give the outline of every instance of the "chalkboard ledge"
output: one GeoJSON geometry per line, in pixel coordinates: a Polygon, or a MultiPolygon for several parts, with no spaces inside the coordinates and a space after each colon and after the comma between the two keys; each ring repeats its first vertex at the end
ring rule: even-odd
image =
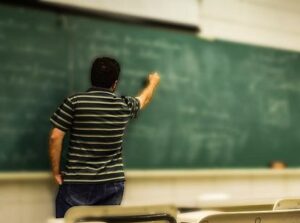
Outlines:
{"type": "Polygon", "coordinates": [[[163,178],[161,179],[170,178],[179,178],[181,179],[188,178],[219,177],[223,178],[228,177],[232,178],[233,177],[247,177],[256,176],[254,177],[263,176],[300,176],[300,168],[290,168],[282,170],[274,170],[265,168],[263,169],[251,168],[253,169],[206,169],[198,170],[200,169],[195,170],[191,169],[171,170],[127,170],[126,175],[127,179],[136,178],[163,178]]]}
{"type": "Polygon", "coordinates": [[[23,172],[1,172],[0,175],[0,181],[29,181],[40,180],[38,181],[44,180],[48,180],[52,178],[52,176],[50,172],[43,171],[39,172],[35,171],[29,172],[21,171],[23,172]]]}
{"type": "MultiPolygon", "coordinates": [[[[228,177],[250,177],[252,176],[257,177],[261,176],[265,177],[269,176],[272,177],[276,176],[280,177],[293,176],[300,176],[300,168],[290,168],[283,170],[262,169],[258,169],[252,168],[254,169],[211,169],[195,170],[191,169],[171,170],[135,170],[131,169],[126,171],[126,176],[127,180],[138,179],[155,179],[159,178],[164,179],[169,178],[181,178],[179,179],[188,178],[193,178],[212,177],[210,178],[219,177],[225,178],[228,177]]],[[[0,181],[13,181],[44,180],[52,180],[51,173],[46,171],[36,172],[31,172],[4,172],[0,173],[0,181]]]]}

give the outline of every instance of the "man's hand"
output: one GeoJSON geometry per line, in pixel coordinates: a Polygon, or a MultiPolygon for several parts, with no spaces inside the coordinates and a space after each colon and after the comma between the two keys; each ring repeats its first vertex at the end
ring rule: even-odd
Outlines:
{"type": "Polygon", "coordinates": [[[55,174],[54,177],[55,182],[60,185],[62,185],[62,178],[61,174],[55,174]]]}
{"type": "Polygon", "coordinates": [[[160,77],[158,73],[156,72],[152,73],[151,72],[148,76],[148,84],[143,90],[139,96],[137,98],[140,102],[140,108],[142,109],[147,105],[148,105],[152,98],[155,90],[158,85],[160,81],[160,77]]]}
{"type": "Polygon", "coordinates": [[[160,77],[158,73],[156,72],[152,73],[150,73],[148,77],[149,84],[156,86],[158,85],[160,81],[160,77]]]}

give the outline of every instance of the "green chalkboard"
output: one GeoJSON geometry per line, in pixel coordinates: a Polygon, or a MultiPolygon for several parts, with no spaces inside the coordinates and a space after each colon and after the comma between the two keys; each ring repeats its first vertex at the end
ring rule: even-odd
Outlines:
{"type": "Polygon", "coordinates": [[[300,53],[222,41],[208,41],[189,34],[157,28],[152,28],[109,21],[93,17],[15,6],[0,5],[0,104],[0,170],[49,170],[47,151],[47,140],[50,127],[49,117],[64,97],[79,91],[85,91],[89,86],[89,70],[92,59],[99,55],[113,56],[119,60],[122,66],[122,70],[118,93],[122,95],[136,95],[142,87],[144,79],[148,73],[155,70],[161,73],[161,84],[151,105],[138,116],[128,127],[123,150],[127,168],[156,169],[195,168],[215,168],[266,167],[269,161],[277,159],[287,162],[289,166],[299,166],[300,130],[300,53]]]}

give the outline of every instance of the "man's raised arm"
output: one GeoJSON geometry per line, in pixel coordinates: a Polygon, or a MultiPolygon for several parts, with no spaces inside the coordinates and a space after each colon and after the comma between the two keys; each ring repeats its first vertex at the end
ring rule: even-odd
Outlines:
{"type": "Polygon", "coordinates": [[[154,73],[149,74],[148,79],[148,83],[147,85],[142,91],[136,98],[140,101],[140,109],[142,109],[146,106],[148,105],[151,100],[156,89],[160,81],[160,77],[158,73],[154,72],[154,73]]]}

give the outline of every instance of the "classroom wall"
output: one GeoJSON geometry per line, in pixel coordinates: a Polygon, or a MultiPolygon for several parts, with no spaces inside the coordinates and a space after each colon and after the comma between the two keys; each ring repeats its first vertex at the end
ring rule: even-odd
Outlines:
{"type": "Polygon", "coordinates": [[[154,19],[185,24],[194,25],[198,24],[199,9],[199,5],[197,0],[187,0],[189,1],[175,0],[170,1],[168,0],[132,0],[128,1],[124,0],[91,0],[87,1],[83,0],[43,0],[44,2],[68,5],[77,7],[82,8],[114,13],[115,14],[129,15],[137,17],[154,19]]]}
{"type": "Polygon", "coordinates": [[[209,38],[217,38],[266,46],[300,51],[300,40],[299,42],[300,32],[299,26],[300,20],[300,2],[296,0],[226,0],[222,1],[218,0],[190,0],[186,1],[180,0],[175,0],[171,1],[165,0],[132,0],[128,1],[124,0],[117,0],[113,1],[107,0],[90,1],[76,0],[42,0],[46,2],[65,4],[84,8],[136,16],[188,24],[199,25],[201,32],[201,36],[209,38]]]}
{"type": "MultiPolygon", "coordinates": [[[[199,207],[209,209],[214,205],[223,206],[225,207],[232,203],[237,205],[247,203],[252,204],[273,202],[278,198],[295,196],[300,197],[299,185],[300,185],[300,169],[286,170],[273,170],[259,169],[257,170],[216,170],[166,171],[127,171],[127,175],[126,188],[122,205],[134,205],[173,204],[179,207],[199,207]],[[217,198],[208,200],[208,195],[217,198]]],[[[0,214],[6,222],[15,223],[41,223],[52,217],[54,213],[54,201],[57,188],[53,183],[50,173],[32,173],[2,174],[0,177],[0,214]]]]}
{"type": "MultiPolygon", "coordinates": [[[[216,170],[200,170],[196,173],[191,171],[177,172],[139,172],[128,171],[127,187],[123,204],[144,204],[173,203],[183,206],[196,205],[200,203],[199,198],[204,194],[227,194],[234,199],[272,199],[284,196],[300,196],[300,175],[299,170],[272,171],[270,170],[238,172],[229,169],[226,173],[216,170]]],[[[300,18],[300,2],[296,0],[230,0],[222,1],[222,6],[219,0],[201,0],[199,5],[198,11],[193,13],[192,19],[186,19],[194,22],[195,15],[197,15],[199,25],[202,31],[201,35],[207,38],[219,38],[236,41],[288,49],[300,51],[300,32],[299,28],[300,18]]],[[[7,222],[16,223],[38,223],[43,222],[49,217],[53,215],[53,201],[56,188],[52,183],[51,178],[48,173],[36,174],[22,174],[17,176],[10,174],[0,174],[0,214],[7,222]]],[[[134,13],[152,12],[153,4],[137,4],[137,0],[126,1],[126,7],[122,9],[128,12],[134,8],[134,13]]],[[[173,18],[177,10],[165,10],[169,7],[166,2],[155,9],[155,15],[162,15],[166,18],[173,18]]],[[[120,1],[109,1],[110,5],[106,4],[111,10],[118,8],[120,1]]],[[[181,1],[177,0],[173,7],[183,7],[182,3],[189,5],[188,1],[181,1]]]]}
{"type": "Polygon", "coordinates": [[[278,0],[227,0],[223,1],[221,6],[219,0],[201,0],[199,8],[199,23],[202,29],[202,35],[204,36],[220,38],[235,41],[286,49],[300,51],[300,30],[299,26],[300,18],[300,2],[296,0],[288,0],[284,1],[278,0]]]}

